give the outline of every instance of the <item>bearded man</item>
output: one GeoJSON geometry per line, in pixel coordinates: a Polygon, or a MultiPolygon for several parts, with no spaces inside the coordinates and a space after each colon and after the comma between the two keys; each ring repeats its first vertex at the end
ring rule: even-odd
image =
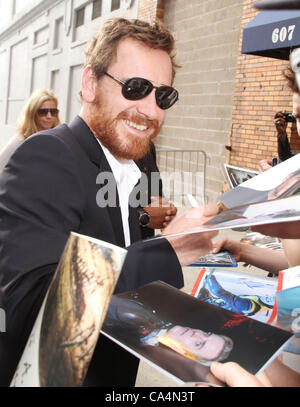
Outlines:
{"type": "MultiPolygon", "coordinates": [[[[146,154],[153,139],[157,136],[164,121],[165,113],[178,99],[178,93],[172,86],[176,66],[173,53],[174,43],[172,35],[159,23],[152,25],[138,20],[114,19],[106,22],[88,45],[82,79],[81,91],[82,105],[80,113],[69,126],[65,124],[30,137],[14,153],[0,177],[0,306],[6,313],[6,332],[0,334],[0,385],[8,387],[12,378],[68,238],[71,231],[129,248],[116,288],[115,293],[127,291],[159,279],[178,288],[184,286],[181,265],[189,264],[212,247],[211,238],[215,233],[209,233],[142,242],[136,207],[130,204],[129,197],[141,176],[140,171],[134,162],[146,154]]],[[[100,335],[84,384],[88,386],[134,386],[138,359],[100,335]]],[[[186,222],[196,223],[201,221],[198,212],[195,219],[180,217],[169,224],[169,234],[182,231],[186,222]]]]}

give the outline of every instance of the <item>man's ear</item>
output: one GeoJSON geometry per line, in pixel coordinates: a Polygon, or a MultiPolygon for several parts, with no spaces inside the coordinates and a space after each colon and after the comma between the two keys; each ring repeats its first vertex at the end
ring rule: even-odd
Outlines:
{"type": "Polygon", "coordinates": [[[83,71],[81,83],[81,87],[82,97],[85,102],[91,103],[95,100],[96,94],[97,79],[96,78],[91,66],[89,65],[85,67],[83,71]]]}

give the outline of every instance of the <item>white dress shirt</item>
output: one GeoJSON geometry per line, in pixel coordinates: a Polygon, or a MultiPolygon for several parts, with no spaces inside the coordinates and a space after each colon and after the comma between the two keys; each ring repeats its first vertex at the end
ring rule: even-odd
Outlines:
{"type": "Polygon", "coordinates": [[[116,181],[119,198],[119,202],[121,213],[124,233],[125,247],[129,246],[131,243],[130,237],[129,220],[129,196],[132,191],[134,187],[137,183],[141,176],[141,172],[138,167],[133,160],[124,160],[120,161],[115,158],[106,147],[103,146],[101,142],[97,139],[102,148],[108,162],[112,170],[112,172],[116,181]]]}

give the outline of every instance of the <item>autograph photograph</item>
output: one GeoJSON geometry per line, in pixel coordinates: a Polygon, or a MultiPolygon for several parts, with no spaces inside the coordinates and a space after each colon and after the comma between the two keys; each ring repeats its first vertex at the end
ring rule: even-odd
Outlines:
{"type": "Polygon", "coordinates": [[[228,164],[224,164],[223,167],[223,173],[226,181],[228,185],[231,189],[234,188],[240,184],[258,175],[258,171],[253,171],[246,169],[234,166],[228,164]]]}
{"type": "MultiPolygon", "coordinates": [[[[260,173],[256,176],[249,179],[235,186],[231,189],[218,197],[219,201],[223,204],[224,208],[232,208],[241,205],[277,199],[293,195],[298,193],[300,188],[300,157],[298,153],[292,157],[265,171],[260,173]]],[[[238,177],[233,179],[238,181],[238,177]]]]}
{"type": "Polygon", "coordinates": [[[275,312],[274,308],[277,285],[277,279],[269,277],[265,277],[233,271],[210,268],[199,274],[200,278],[196,282],[192,292],[195,297],[201,300],[222,308],[235,312],[265,323],[272,323],[275,312]]]}
{"type": "Polygon", "coordinates": [[[255,374],[261,372],[293,334],[265,324],[202,301],[163,282],[157,281],[132,291],[113,296],[101,332],[139,358],[160,370],[179,383],[192,382],[208,383],[213,386],[222,385],[210,372],[210,364],[214,361],[233,361],[240,364],[251,373],[255,374]]]}
{"type": "Polygon", "coordinates": [[[223,252],[213,253],[209,253],[206,255],[200,257],[193,263],[189,266],[200,267],[198,266],[209,267],[237,267],[237,263],[231,253],[227,251],[221,251],[223,252]]]}

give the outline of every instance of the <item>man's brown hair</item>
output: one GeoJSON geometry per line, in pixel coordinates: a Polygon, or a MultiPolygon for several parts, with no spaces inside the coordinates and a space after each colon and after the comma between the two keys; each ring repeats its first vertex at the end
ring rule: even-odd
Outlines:
{"type": "Polygon", "coordinates": [[[164,25],[157,20],[152,24],[139,20],[130,20],[121,18],[110,19],[105,21],[96,35],[91,38],[87,45],[86,51],[85,66],[90,65],[98,80],[106,71],[116,55],[117,46],[121,40],[128,38],[134,39],[141,42],[147,46],[154,49],[159,49],[167,52],[171,59],[172,65],[172,78],[174,79],[176,68],[180,66],[176,65],[174,51],[175,45],[175,41],[172,35],[164,25]]]}

